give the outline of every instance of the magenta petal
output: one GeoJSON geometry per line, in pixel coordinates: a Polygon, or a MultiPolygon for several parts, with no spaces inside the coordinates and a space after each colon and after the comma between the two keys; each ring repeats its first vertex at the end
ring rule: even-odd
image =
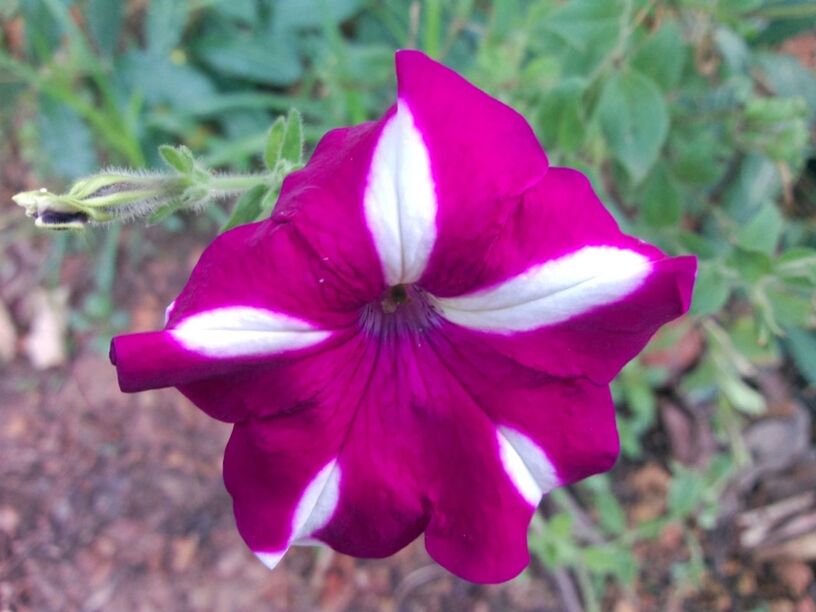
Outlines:
{"type": "Polygon", "coordinates": [[[366,290],[358,285],[350,285],[337,273],[334,265],[311,252],[308,245],[294,227],[287,223],[266,221],[237,227],[217,237],[205,250],[180,295],[175,301],[169,316],[168,328],[175,327],[178,322],[193,314],[221,307],[238,305],[263,308],[290,315],[311,322],[319,329],[335,329],[349,325],[354,319],[357,310],[367,297],[366,290]]]}
{"type": "MultiPolygon", "coordinates": [[[[173,304],[166,331],[115,337],[111,346],[111,358],[116,367],[121,389],[130,392],[153,388],[194,384],[210,378],[243,378],[241,368],[278,367],[282,360],[299,358],[325,342],[338,342],[348,328],[356,322],[357,310],[361,303],[359,294],[339,281],[326,263],[310,254],[295,231],[287,226],[269,221],[237,228],[220,236],[206,249],[182,292],[173,304]]],[[[222,402],[213,413],[228,420],[241,420],[244,410],[230,416],[226,395],[240,394],[240,386],[221,385],[221,392],[211,396],[210,402],[222,402]]],[[[256,403],[246,396],[243,403],[256,403]]]]}
{"type": "Polygon", "coordinates": [[[203,377],[220,375],[243,364],[225,361],[215,361],[189,351],[183,347],[168,333],[164,331],[130,334],[116,337],[111,341],[110,354],[111,362],[116,366],[120,389],[125,392],[135,392],[187,383],[203,377]]]}
{"type": "Polygon", "coordinates": [[[337,512],[319,537],[340,551],[359,556],[381,556],[393,553],[425,529],[426,547],[431,555],[454,574],[475,582],[500,582],[516,576],[529,562],[526,534],[538,497],[532,503],[517,490],[500,461],[496,427],[440,360],[427,340],[407,338],[389,347],[381,347],[376,363],[376,368],[343,449],[340,461],[344,476],[337,512]]]}
{"type": "Polygon", "coordinates": [[[273,216],[278,222],[290,224],[301,238],[304,252],[318,259],[347,290],[367,300],[375,299],[384,288],[381,264],[365,219],[363,201],[373,153],[384,124],[392,112],[379,121],[330,131],[319,142],[306,167],[286,177],[273,216]]]}
{"type": "Polygon", "coordinates": [[[512,334],[500,334],[471,331],[484,345],[489,346],[520,363],[558,377],[587,377],[599,384],[606,384],[632,359],[641,351],[659,327],[687,312],[697,261],[692,257],[665,258],[654,264],[653,271],[641,288],[617,303],[604,306],[565,322],[531,331],[512,334]]]}
{"type": "Polygon", "coordinates": [[[479,400],[479,404],[494,423],[511,428],[529,437],[539,446],[554,469],[557,485],[567,484],[610,469],[618,458],[619,446],[614,407],[608,386],[582,378],[556,378],[523,366],[497,353],[476,334],[450,326],[435,343],[437,350],[462,382],[479,400]]]}
{"type": "MultiPolygon", "coordinates": [[[[472,331],[486,344],[523,364],[560,377],[586,377],[605,385],[641,350],[660,326],[684,314],[689,306],[696,269],[695,257],[667,257],[655,247],[620,232],[613,218],[603,207],[585,177],[576,171],[562,168],[551,168],[539,184],[525,194],[502,235],[495,243],[479,269],[477,285],[471,289],[475,294],[499,285],[542,264],[564,260],[574,254],[598,248],[604,262],[603,249],[639,257],[649,265],[640,282],[610,302],[576,310],[573,314],[559,312],[553,323],[542,322],[541,327],[502,333],[473,324],[472,331]]],[[[589,285],[578,283],[576,290],[589,285]]]]}
{"type": "Polygon", "coordinates": [[[525,532],[541,492],[531,501],[522,494],[506,472],[500,456],[496,426],[437,356],[430,344],[409,337],[385,345],[366,339],[352,341],[323,362],[299,362],[302,372],[291,371],[302,380],[326,380],[324,384],[304,389],[301,409],[237,425],[225,458],[225,481],[233,497],[238,527],[251,549],[276,559],[290,544],[305,539],[319,539],[339,551],[361,557],[380,557],[392,554],[424,532],[429,553],[453,573],[476,582],[499,582],[517,575],[529,562],[525,532]],[[338,489],[317,505],[321,519],[299,534],[295,526],[299,506],[317,475],[332,463],[338,489]]]}
{"type": "Polygon", "coordinates": [[[459,290],[466,285],[474,266],[484,255],[485,250],[501,230],[515,203],[514,198],[535,184],[547,170],[547,159],[531,128],[519,113],[478,89],[454,72],[417,51],[399,51],[396,58],[399,100],[408,106],[427,147],[438,201],[436,244],[421,282],[430,292],[445,295],[459,290]]]}
{"type": "Polygon", "coordinates": [[[497,426],[483,411],[480,397],[461,380],[456,377],[449,363],[430,358],[425,360],[426,379],[435,390],[436,398],[427,411],[423,425],[429,449],[425,460],[428,471],[426,475],[432,510],[431,520],[425,532],[426,549],[436,561],[458,576],[473,582],[484,583],[504,582],[518,575],[529,563],[527,540],[528,526],[540,498],[540,491],[534,490],[534,499],[528,499],[510,478],[500,458],[497,426]]]}

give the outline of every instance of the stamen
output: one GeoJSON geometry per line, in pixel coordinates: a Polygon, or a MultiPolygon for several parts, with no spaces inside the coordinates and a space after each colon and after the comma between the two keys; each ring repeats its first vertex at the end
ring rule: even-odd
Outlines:
{"type": "Polygon", "coordinates": [[[372,335],[382,336],[395,335],[402,335],[408,333],[420,333],[437,323],[438,315],[429,302],[423,290],[413,285],[406,285],[400,284],[388,288],[379,301],[369,304],[361,311],[360,322],[362,329],[372,335]]]}

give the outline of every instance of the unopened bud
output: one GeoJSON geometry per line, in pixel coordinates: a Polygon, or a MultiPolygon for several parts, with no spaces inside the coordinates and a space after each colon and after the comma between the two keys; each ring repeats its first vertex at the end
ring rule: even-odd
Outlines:
{"type": "Polygon", "coordinates": [[[147,216],[164,207],[174,205],[195,206],[201,197],[200,190],[192,187],[188,178],[181,176],[172,176],[160,174],[143,174],[123,172],[104,172],[77,181],[66,194],[60,195],[53,194],[44,189],[17,194],[12,199],[25,209],[27,215],[34,218],[37,226],[55,229],[81,229],[90,224],[100,224],[147,216]]]}

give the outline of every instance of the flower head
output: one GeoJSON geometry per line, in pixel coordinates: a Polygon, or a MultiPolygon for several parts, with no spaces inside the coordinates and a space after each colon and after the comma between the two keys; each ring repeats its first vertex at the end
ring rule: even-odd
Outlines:
{"type": "Polygon", "coordinates": [[[275,566],[290,545],[318,540],[341,552],[362,557],[389,556],[423,533],[430,556],[459,576],[477,582],[504,581],[518,574],[528,563],[526,528],[543,493],[612,467],[619,449],[608,382],[645,344],[660,325],[682,314],[688,307],[696,265],[692,257],[671,258],[646,243],[621,233],[580,172],[549,167],[546,156],[523,117],[418,52],[397,53],[398,101],[379,121],[332,131],[321,140],[306,168],[287,177],[272,218],[224,233],[208,247],[169,313],[165,330],[114,338],[111,354],[125,392],[174,385],[207,414],[235,424],[225,455],[225,483],[233,498],[237,527],[250,548],[269,566],[275,566]]]}

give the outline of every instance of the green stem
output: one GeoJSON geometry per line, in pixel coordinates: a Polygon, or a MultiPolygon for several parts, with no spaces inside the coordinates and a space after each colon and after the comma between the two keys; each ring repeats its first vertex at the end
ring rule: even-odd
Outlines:
{"type": "Polygon", "coordinates": [[[578,583],[584,600],[585,610],[588,612],[600,612],[600,605],[597,598],[588,572],[586,568],[583,564],[578,563],[574,567],[578,583]]]}
{"type": "Polygon", "coordinates": [[[439,57],[440,50],[442,23],[442,2],[439,0],[427,0],[424,2],[423,19],[423,46],[426,53],[430,56],[435,58],[439,57]]]}
{"type": "Polygon", "coordinates": [[[270,183],[274,178],[274,173],[255,173],[257,174],[223,175],[215,175],[210,180],[208,186],[215,195],[231,195],[237,192],[245,191],[261,183],[270,183]]]}
{"type": "Polygon", "coordinates": [[[787,19],[811,17],[816,15],[816,6],[812,3],[804,3],[802,4],[797,4],[762,7],[755,10],[753,14],[770,19],[787,19]]]}

